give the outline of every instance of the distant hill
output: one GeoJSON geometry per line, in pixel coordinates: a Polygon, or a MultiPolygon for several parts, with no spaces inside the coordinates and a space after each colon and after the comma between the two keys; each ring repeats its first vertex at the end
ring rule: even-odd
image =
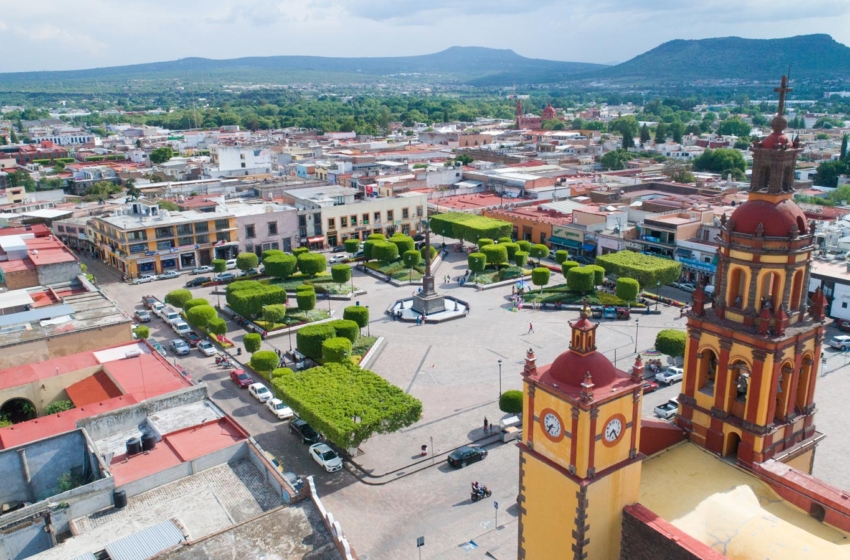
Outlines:
{"type": "Polygon", "coordinates": [[[758,80],[775,79],[788,71],[790,65],[791,76],[796,80],[850,77],[850,47],[837,42],[824,33],[786,38],[761,40],[731,37],[696,40],[676,40],[670,41],[621,64],[580,76],[590,78],[626,79],[644,81],[690,81],[702,79],[741,79],[758,80]]]}
{"type": "Polygon", "coordinates": [[[553,61],[523,57],[510,50],[475,47],[453,47],[437,53],[417,56],[358,58],[299,56],[252,57],[222,60],[202,58],[187,58],[173,61],[81,70],[13,73],[0,74],[0,82],[7,87],[16,85],[46,83],[64,83],[142,79],[149,80],[182,79],[197,81],[219,81],[264,83],[302,81],[305,75],[312,77],[312,81],[340,82],[366,82],[395,77],[411,79],[410,75],[425,75],[423,79],[435,83],[449,82],[460,83],[473,79],[508,72],[520,75],[535,76],[552,74],[565,75],[590,71],[604,67],[597,64],[553,61]]]}

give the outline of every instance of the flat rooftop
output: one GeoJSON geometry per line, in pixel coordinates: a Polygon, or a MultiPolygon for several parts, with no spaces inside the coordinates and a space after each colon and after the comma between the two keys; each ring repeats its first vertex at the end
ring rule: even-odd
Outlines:
{"type": "Polygon", "coordinates": [[[211,220],[231,218],[232,214],[225,212],[200,212],[193,210],[185,211],[166,211],[155,216],[136,214],[118,214],[110,216],[99,216],[95,218],[122,230],[136,230],[146,228],[153,228],[197,222],[206,222],[211,220]]]}
{"type": "Polygon", "coordinates": [[[476,194],[453,196],[428,200],[429,202],[438,206],[455,210],[466,211],[495,207],[501,204],[510,203],[513,199],[509,197],[502,197],[488,193],[476,193],[476,194]]]}
{"type": "Polygon", "coordinates": [[[643,462],[640,495],[640,503],[674,526],[732,560],[753,560],[850,559],[850,535],[820,522],[780,497],[761,480],[729,462],[723,460],[689,442],[684,442],[648,458],[643,462]]]}

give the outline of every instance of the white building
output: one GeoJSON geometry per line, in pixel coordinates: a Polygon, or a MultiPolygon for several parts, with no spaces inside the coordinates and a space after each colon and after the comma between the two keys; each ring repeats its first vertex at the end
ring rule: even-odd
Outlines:
{"type": "Polygon", "coordinates": [[[211,165],[206,171],[213,177],[253,175],[271,173],[272,167],[270,150],[266,148],[237,146],[228,146],[214,145],[210,147],[211,165]]]}

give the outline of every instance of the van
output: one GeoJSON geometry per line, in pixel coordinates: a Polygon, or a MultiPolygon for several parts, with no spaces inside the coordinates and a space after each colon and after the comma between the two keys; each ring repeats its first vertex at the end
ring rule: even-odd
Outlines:
{"type": "Polygon", "coordinates": [[[235,259],[231,259],[226,261],[226,268],[227,270],[231,270],[237,268],[237,260],[235,259]]]}

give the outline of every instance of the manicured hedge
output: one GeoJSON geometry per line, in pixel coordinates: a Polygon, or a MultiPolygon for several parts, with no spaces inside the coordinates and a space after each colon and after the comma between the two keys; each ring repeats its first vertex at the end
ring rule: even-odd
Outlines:
{"type": "Polygon", "coordinates": [[[402,256],[403,262],[406,268],[413,268],[419,265],[422,260],[422,256],[418,250],[413,250],[405,251],[402,256]]]}
{"type": "Polygon", "coordinates": [[[549,248],[544,244],[535,244],[531,246],[529,252],[531,257],[539,260],[548,256],[549,252],[549,248]]]}
{"type": "Polygon", "coordinates": [[[395,432],[418,421],[422,413],[422,403],[399,388],[378,375],[348,363],[338,364],[333,363],[297,373],[288,372],[274,378],[271,383],[275,393],[316,430],[325,435],[328,441],[342,448],[355,448],[376,433],[385,434],[395,432]]]}
{"type": "Polygon", "coordinates": [[[500,394],[499,403],[499,407],[501,411],[510,414],[521,414],[523,409],[523,395],[522,391],[516,390],[510,390],[500,394]]]}
{"type": "Polygon", "coordinates": [[[532,270],[531,278],[534,285],[542,287],[548,284],[550,280],[551,272],[548,268],[544,267],[537,267],[532,270]]]}
{"type": "Polygon", "coordinates": [[[327,324],[333,327],[338,337],[343,337],[349,339],[353,344],[359,336],[359,331],[360,327],[358,323],[352,320],[340,319],[332,321],[327,324]]]}
{"type": "Polygon", "coordinates": [[[407,251],[415,250],[415,243],[413,239],[409,236],[401,233],[397,233],[390,237],[389,241],[397,246],[399,256],[407,251]]]}
{"type": "Polygon", "coordinates": [[[211,261],[211,265],[212,265],[215,273],[219,274],[225,272],[227,268],[226,260],[222,259],[215,259],[211,261]]]}
{"type": "Polygon", "coordinates": [[[337,264],[331,266],[331,275],[334,282],[341,284],[348,282],[351,279],[352,271],[350,266],[346,264],[337,264]]]}
{"type": "Polygon", "coordinates": [[[276,352],[265,350],[255,352],[251,357],[249,364],[254,370],[262,374],[266,377],[280,364],[280,359],[276,352]]]}
{"type": "Polygon", "coordinates": [[[304,274],[312,277],[326,270],[327,266],[327,261],[324,255],[317,253],[304,253],[298,256],[298,269],[304,274]]]}
{"type": "Polygon", "coordinates": [[[524,267],[527,265],[529,254],[527,251],[520,250],[515,253],[514,258],[514,263],[519,267],[524,267]]]}
{"type": "Polygon", "coordinates": [[[492,239],[487,238],[483,238],[478,240],[478,244],[479,250],[484,247],[490,245],[494,244],[496,242],[492,239]]]}
{"type": "Polygon", "coordinates": [[[144,325],[138,325],[135,329],[135,333],[137,338],[142,340],[150,338],[150,331],[148,327],[144,325]]]}
{"type": "Polygon", "coordinates": [[[387,239],[385,235],[381,233],[374,233],[367,236],[367,240],[386,241],[387,239]]]}
{"type": "Polygon", "coordinates": [[[256,254],[248,252],[244,252],[237,255],[236,264],[238,269],[244,272],[257,267],[259,263],[259,259],[256,254]]]}
{"type": "Polygon", "coordinates": [[[478,243],[482,238],[493,239],[508,235],[513,229],[512,223],[482,216],[460,212],[452,212],[431,217],[430,224],[432,231],[437,234],[474,243],[478,243]]]}
{"type": "Polygon", "coordinates": [[[256,281],[242,281],[233,289],[229,288],[226,294],[226,298],[228,305],[234,312],[247,318],[253,318],[261,313],[263,308],[267,305],[277,304],[286,302],[286,293],[280,286],[264,284],[256,281]]]}
{"type": "Polygon", "coordinates": [[[298,247],[294,249],[293,249],[292,253],[297,257],[301,256],[301,255],[309,253],[309,248],[307,247],[298,247]]]}
{"type": "Polygon", "coordinates": [[[567,282],[569,289],[573,291],[586,292],[592,291],[595,285],[594,281],[595,275],[594,271],[589,269],[586,267],[576,267],[568,270],[567,277],[567,282]]]}
{"type": "Polygon", "coordinates": [[[372,253],[374,247],[377,243],[381,243],[385,240],[377,239],[368,239],[364,241],[363,250],[363,254],[366,261],[372,260],[374,257],[372,253]]]}
{"type": "Polygon", "coordinates": [[[506,237],[501,237],[498,239],[498,243],[502,244],[503,243],[513,243],[513,241],[511,237],[506,237]]]}
{"type": "Polygon", "coordinates": [[[182,308],[185,303],[193,298],[192,292],[187,289],[179,289],[168,293],[165,297],[165,302],[177,308],[182,308]]]}
{"type": "Polygon", "coordinates": [[[216,309],[209,305],[200,305],[192,308],[185,313],[187,322],[194,326],[202,329],[206,329],[210,322],[218,316],[216,309]]]}
{"type": "Polygon", "coordinates": [[[515,254],[519,251],[519,245],[513,242],[501,243],[500,241],[500,245],[506,249],[508,257],[508,261],[513,262],[515,258],[515,254]]]}
{"type": "Polygon", "coordinates": [[[266,321],[274,323],[280,323],[284,319],[286,312],[286,304],[272,304],[264,306],[262,311],[263,319],[266,321]]]}
{"type": "Polygon", "coordinates": [[[567,261],[569,257],[569,255],[568,251],[564,250],[557,250],[555,254],[555,261],[559,264],[561,264],[567,261]]]}
{"type": "Polygon", "coordinates": [[[655,349],[667,355],[674,357],[683,357],[685,353],[686,341],[686,330],[666,329],[661,331],[656,335],[655,349]]]}
{"type": "Polygon", "coordinates": [[[298,266],[298,259],[293,255],[282,254],[274,254],[264,258],[263,262],[264,266],[264,272],[267,276],[271,276],[277,278],[284,279],[294,274],[298,266]]]}
{"type": "Polygon", "coordinates": [[[227,330],[227,325],[225,320],[219,317],[218,317],[209,321],[206,328],[210,333],[218,335],[222,335],[226,334],[227,330]]]}
{"type": "Polygon", "coordinates": [[[468,254],[468,266],[470,270],[474,273],[480,273],[484,271],[486,267],[487,263],[487,259],[485,254],[478,252],[468,254]]]}
{"type": "Polygon", "coordinates": [[[586,268],[594,271],[594,285],[600,285],[603,283],[605,275],[605,270],[603,267],[596,265],[587,265],[586,268]]]}
{"type": "Polygon", "coordinates": [[[276,256],[281,256],[287,254],[282,251],[277,249],[269,249],[262,252],[261,259],[264,263],[269,257],[276,256]]]}
{"type": "Polygon", "coordinates": [[[262,342],[262,337],[257,333],[246,334],[243,338],[243,343],[246,351],[252,354],[260,350],[262,342]]]}
{"type": "MultiPolygon", "coordinates": [[[[437,251],[435,247],[431,245],[430,250],[430,256],[431,262],[433,262],[437,255],[437,251]]],[[[426,258],[426,247],[422,246],[419,251],[424,261],[426,258]]]]}
{"type": "Polygon", "coordinates": [[[314,309],[316,305],[316,292],[312,285],[301,285],[296,290],[296,300],[299,311],[308,311],[314,309]]]}
{"type": "Polygon", "coordinates": [[[332,363],[339,363],[345,361],[351,354],[352,344],[349,339],[342,337],[337,337],[324,340],[322,344],[322,359],[325,364],[332,363]]]}
{"type": "Polygon", "coordinates": [[[531,242],[530,242],[526,240],[519,240],[521,241],[517,241],[517,245],[519,246],[521,251],[528,252],[530,253],[531,246],[532,246],[531,242]]]}
{"type": "Polygon", "coordinates": [[[397,259],[399,255],[399,250],[397,245],[390,241],[375,241],[372,247],[371,254],[372,258],[376,259],[384,264],[388,264],[397,259]]]}
{"type": "Polygon", "coordinates": [[[580,266],[578,262],[574,261],[564,261],[561,265],[562,273],[566,279],[568,272],[571,268],[575,268],[580,266]]]}
{"type": "Polygon", "coordinates": [[[615,295],[623,300],[631,302],[636,300],[640,290],[640,287],[638,281],[632,278],[618,278],[616,282],[615,295]]]}
{"type": "Polygon", "coordinates": [[[187,313],[191,308],[203,305],[209,305],[209,301],[204,298],[194,298],[187,301],[183,304],[183,310],[187,313]]]}
{"type": "Polygon", "coordinates": [[[326,340],[337,336],[334,327],[326,323],[324,324],[310,325],[300,328],[296,333],[296,346],[298,351],[305,356],[316,359],[322,358],[322,343],[326,340]]]}
{"type": "Polygon", "coordinates": [[[681,263],[671,260],[629,251],[620,251],[620,252],[601,255],[596,258],[596,263],[604,268],[607,274],[613,274],[619,277],[628,277],[636,279],[642,287],[649,286],[655,286],[657,281],[663,285],[677,280],[681,274],[681,263]]]}
{"type": "Polygon", "coordinates": [[[484,246],[480,249],[480,253],[485,255],[488,265],[501,265],[507,263],[508,255],[507,248],[503,245],[492,244],[484,246]]]}
{"type": "Polygon", "coordinates": [[[343,315],[343,319],[355,322],[360,328],[365,328],[369,322],[369,309],[361,306],[349,306],[344,309],[343,315]]]}
{"type": "Polygon", "coordinates": [[[354,254],[360,250],[360,240],[356,239],[346,239],[343,244],[346,252],[350,254],[354,254]]]}

